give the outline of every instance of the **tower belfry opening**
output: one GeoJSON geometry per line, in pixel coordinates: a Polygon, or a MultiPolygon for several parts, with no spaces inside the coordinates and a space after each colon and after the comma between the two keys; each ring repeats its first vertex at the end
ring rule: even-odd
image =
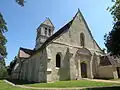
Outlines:
{"type": "Polygon", "coordinates": [[[47,19],[42,23],[41,24],[37,29],[37,33],[36,42],[35,48],[36,50],[40,48],[45,41],[51,36],[53,35],[54,30],[54,26],[49,18],[45,18],[47,19]]]}

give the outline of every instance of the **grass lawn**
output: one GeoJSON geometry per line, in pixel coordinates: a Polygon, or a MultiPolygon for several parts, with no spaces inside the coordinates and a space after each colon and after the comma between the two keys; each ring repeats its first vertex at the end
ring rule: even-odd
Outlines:
{"type": "Polygon", "coordinates": [[[114,83],[108,83],[104,82],[106,83],[102,82],[98,82],[85,80],[78,80],[80,81],[74,80],[76,81],[60,81],[52,83],[49,83],[45,84],[47,83],[42,83],[30,84],[26,84],[27,86],[38,87],[44,87],[53,88],[51,87],[61,88],[74,87],[91,87],[104,86],[117,86],[115,85],[120,86],[120,84],[114,83]]]}
{"type": "Polygon", "coordinates": [[[12,86],[6,83],[2,80],[0,80],[0,90],[33,90],[31,89],[25,89],[12,86]]]}
{"type": "MultiPolygon", "coordinates": [[[[37,87],[41,88],[39,87],[53,88],[64,88],[79,87],[93,87],[104,86],[102,87],[107,86],[117,86],[115,85],[119,86],[118,85],[120,86],[120,84],[112,83],[108,83],[98,82],[92,81],[82,80],[76,81],[77,80],[73,81],[62,81],[51,83],[42,83],[28,84],[22,84],[24,85],[33,87],[37,87]]],[[[35,90],[33,89],[25,89],[12,86],[8,84],[2,80],[0,80],[0,90],[35,90]]],[[[110,89],[106,88],[100,89],[101,88],[87,89],[84,90],[105,90],[107,89],[108,90],[115,90],[113,89],[118,90],[119,90],[120,87],[116,87],[118,88],[115,87],[113,88],[108,88],[110,89]]]]}

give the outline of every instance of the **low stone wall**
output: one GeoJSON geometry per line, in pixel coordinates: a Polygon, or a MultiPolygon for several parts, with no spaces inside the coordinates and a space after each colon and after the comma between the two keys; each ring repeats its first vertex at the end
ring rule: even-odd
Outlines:
{"type": "Polygon", "coordinates": [[[108,65],[110,66],[100,66],[98,69],[99,78],[114,78],[113,71],[113,69],[112,65],[108,65]]]}

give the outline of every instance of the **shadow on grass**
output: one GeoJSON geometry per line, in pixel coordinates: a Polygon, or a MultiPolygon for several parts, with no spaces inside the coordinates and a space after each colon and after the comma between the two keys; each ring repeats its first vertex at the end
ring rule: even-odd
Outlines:
{"type": "MultiPolygon", "coordinates": [[[[82,89],[85,90],[120,90],[120,86],[113,86],[111,87],[100,87],[90,88],[82,89]]],[[[9,81],[17,85],[32,84],[37,83],[35,82],[31,82],[24,80],[12,79],[6,79],[9,81]]]]}
{"type": "Polygon", "coordinates": [[[112,80],[114,78],[104,78],[94,77],[94,79],[106,80],[112,80]]]}
{"type": "Polygon", "coordinates": [[[92,88],[88,88],[84,90],[120,90],[120,86],[115,86],[111,87],[104,87],[92,88]]]}
{"type": "Polygon", "coordinates": [[[36,82],[30,82],[26,80],[22,80],[14,79],[6,79],[9,81],[17,85],[30,84],[34,84],[36,82]]]}

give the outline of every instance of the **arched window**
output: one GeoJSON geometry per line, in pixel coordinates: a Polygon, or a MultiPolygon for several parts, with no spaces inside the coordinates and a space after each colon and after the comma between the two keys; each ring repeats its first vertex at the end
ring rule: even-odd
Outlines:
{"type": "Polygon", "coordinates": [[[61,58],[59,54],[57,54],[56,57],[56,67],[60,68],[61,64],[61,58]]]}
{"type": "Polygon", "coordinates": [[[49,36],[51,36],[51,29],[49,29],[49,36]]]}
{"type": "Polygon", "coordinates": [[[85,46],[85,37],[83,33],[80,33],[80,44],[81,46],[85,46]]]}

